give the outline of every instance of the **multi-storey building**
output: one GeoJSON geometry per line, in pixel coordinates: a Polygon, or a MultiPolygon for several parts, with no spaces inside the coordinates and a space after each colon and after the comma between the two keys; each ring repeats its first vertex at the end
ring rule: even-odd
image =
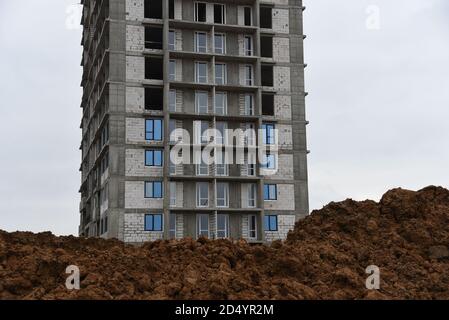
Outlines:
{"type": "Polygon", "coordinates": [[[82,144],[80,224],[80,236],[97,236],[119,239],[131,243],[162,239],[206,236],[210,238],[242,238],[255,242],[283,239],[298,219],[308,215],[307,157],[304,76],[302,15],[304,8],[301,0],[82,0],[83,52],[82,144]],[[264,154],[264,164],[253,164],[248,160],[254,137],[246,136],[241,147],[225,136],[217,141],[242,151],[240,163],[220,164],[190,163],[174,164],[169,155],[177,142],[201,147],[212,138],[204,132],[212,127],[222,133],[227,129],[256,129],[260,140],[267,145],[277,142],[278,152],[264,154]],[[184,134],[171,134],[174,129],[183,129],[192,139],[187,139],[184,134]],[[267,169],[276,169],[268,176],[267,169]]]}

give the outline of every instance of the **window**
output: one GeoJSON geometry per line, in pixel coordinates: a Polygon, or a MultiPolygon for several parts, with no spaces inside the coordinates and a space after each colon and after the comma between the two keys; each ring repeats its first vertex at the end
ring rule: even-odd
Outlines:
{"type": "Polygon", "coordinates": [[[255,128],[254,124],[250,123],[247,123],[245,126],[244,139],[244,145],[247,146],[255,146],[256,144],[256,139],[255,128]]]}
{"type": "Polygon", "coordinates": [[[227,143],[226,134],[227,127],[227,123],[225,122],[216,122],[216,131],[217,135],[216,140],[216,144],[222,145],[227,143]]]}
{"type": "Polygon", "coordinates": [[[163,40],[162,42],[163,36],[163,29],[160,27],[146,27],[145,30],[145,48],[148,49],[159,49],[159,50],[163,49],[163,40]]]}
{"type": "Polygon", "coordinates": [[[223,85],[226,84],[227,80],[226,64],[222,63],[216,63],[215,66],[215,84],[219,85],[223,85]]]}
{"type": "Polygon", "coordinates": [[[176,60],[170,60],[169,63],[169,80],[171,81],[175,81],[176,79],[176,60]]]}
{"type": "Polygon", "coordinates": [[[270,93],[263,93],[262,96],[262,114],[268,116],[274,116],[274,94],[270,93]]]}
{"type": "Polygon", "coordinates": [[[249,184],[248,187],[248,207],[251,208],[255,208],[256,206],[256,197],[257,193],[256,188],[257,190],[257,185],[255,184],[249,184]]]}
{"type": "Polygon", "coordinates": [[[244,7],[244,25],[247,26],[251,26],[252,24],[252,8],[250,7],[244,7]]]}
{"type": "Polygon", "coordinates": [[[175,182],[170,182],[170,206],[175,207],[177,203],[177,183],[175,182]]]}
{"type": "Polygon", "coordinates": [[[200,237],[209,237],[209,215],[207,214],[200,214],[198,215],[197,216],[197,236],[200,237]]]}
{"type": "Polygon", "coordinates": [[[174,19],[174,15],[175,7],[174,0],[169,0],[169,19],[174,19]]]}
{"type": "Polygon", "coordinates": [[[206,22],[206,3],[196,2],[194,4],[194,20],[197,22],[206,22]]]}
{"type": "Polygon", "coordinates": [[[275,125],[273,124],[264,123],[262,125],[263,143],[269,145],[275,144],[275,125]]]}
{"type": "Polygon", "coordinates": [[[196,192],[197,198],[197,207],[208,207],[209,205],[209,184],[206,182],[199,182],[201,183],[197,183],[197,194],[196,192]]]}
{"type": "Polygon", "coordinates": [[[215,175],[220,176],[228,176],[229,174],[229,168],[227,164],[225,164],[225,155],[223,151],[219,151],[221,152],[216,152],[215,157],[215,175]]]}
{"type": "Polygon", "coordinates": [[[145,18],[156,19],[162,19],[162,0],[145,0],[144,5],[144,16],[145,18]]]}
{"type": "Polygon", "coordinates": [[[145,223],[144,230],[147,231],[162,231],[163,229],[163,225],[162,220],[163,222],[162,214],[148,214],[146,215],[145,216],[145,223]]]}
{"type": "Polygon", "coordinates": [[[250,94],[245,94],[245,114],[248,115],[254,115],[254,95],[250,94]]]}
{"type": "Polygon", "coordinates": [[[151,141],[162,141],[163,133],[163,126],[162,119],[147,119],[146,121],[145,136],[146,140],[151,141]]]}
{"type": "Polygon", "coordinates": [[[265,7],[261,6],[260,9],[260,27],[263,28],[271,29],[272,27],[272,8],[270,7],[265,7]]]}
{"type": "Polygon", "coordinates": [[[263,157],[261,167],[264,169],[268,169],[272,170],[276,169],[276,165],[275,156],[274,154],[265,154],[263,157]]]}
{"type": "Polygon", "coordinates": [[[176,239],[176,214],[170,214],[169,223],[169,235],[170,239],[176,239]]]}
{"type": "Polygon", "coordinates": [[[273,200],[277,200],[277,185],[275,184],[265,184],[264,187],[264,200],[270,201],[273,200]]]}
{"type": "Polygon", "coordinates": [[[154,181],[150,182],[145,182],[145,198],[159,198],[157,199],[163,198],[163,183],[160,181],[154,181]]]}
{"type": "Polygon", "coordinates": [[[224,92],[217,92],[215,95],[215,113],[219,115],[226,115],[227,113],[227,94],[224,92]]]}
{"type": "Polygon", "coordinates": [[[207,33],[203,32],[195,32],[195,51],[197,52],[201,52],[206,53],[207,51],[207,33]]]}
{"type": "Polygon", "coordinates": [[[278,217],[275,215],[267,215],[265,216],[264,217],[264,225],[265,231],[278,231],[278,217]]]}
{"type": "Polygon", "coordinates": [[[255,176],[256,174],[256,167],[254,163],[248,163],[247,166],[247,175],[250,176],[255,176]]]}
{"type": "Polygon", "coordinates": [[[176,140],[176,136],[175,132],[176,128],[176,120],[172,119],[170,119],[169,122],[169,132],[170,142],[177,142],[176,140]]]}
{"type": "Polygon", "coordinates": [[[225,38],[226,40],[225,34],[220,33],[216,33],[214,36],[214,39],[215,53],[220,54],[225,54],[226,52],[226,47],[225,38]]]}
{"type": "Polygon", "coordinates": [[[273,87],[273,65],[262,65],[261,68],[261,74],[262,86],[273,87]]]}
{"type": "Polygon", "coordinates": [[[217,183],[216,188],[216,206],[219,207],[229,207],[229,184],[227,183],[217,183]]]}
{"type": "Polygon", "coordinates": [[[169,111],[172,112],[176,112],[176,90],[170,90],[169,93],[169,111]]]}
{"type": "Polygon", "coordinates": [[[250,239],[257,239],[257,216],[255,215],[249,215],[248,220],[249,218],[248,224],[249,222],[249,233],[248,235],[250,239]]]}
{"type": "Polygon", "coordinates": [[[208,113],[208,105],[209,95],[207,91],[196,91],[195,94],[195,98],[196,112],[199,113],[208,113]]]}
{"type": "Polygon", "coordinates": [[[176,38],[176,34],[175,31],[171,30],[169,32],[169,42],[168,49],[173,51],[176,50],[175,47],[176,38]]]}
{"type": "Polygon", "coordinates": [[[261,36],[261,57],[272,58],[273,56],[273,37],[269,36],[261,36]]]}
{"type": "Polygon", "coordinates": [[[245,85],[250,86],[254,85],[253,84],[253,66],[251,65],[246,65],[245,68],[245,85]]]}
{"type": "Polygon", "coordinates": [[[199,176],[208,176],[209,174],[209,165],[207,165],[201,158],[201,163],[196,165],[196,174],[199,176]]]}
{"type": "Polygon", "coordinates": [[[207,74],[208,70],[207,71],[208,63],[206,62],[195,62],[195,79],[197,83],[206,83],[208,82],[208,78],[207,74]]]}
{"type": "Polygon", "coordinates": [[[251,36],[245,36],[244,39],[244,51],[246,56],[252,56],[253,54],[253,41],[251,36]]]}
{"type": "Polygon", "coordinates": [[[146,150],[145,153],[145,166],[151,166],[162,167],[163,165],[163,150],[146,150]]]}
{"type": "Polygon", "coordinates": [[[225,6],[222,4],[214,4],[214,23],[220,24],[224,24],[225,22],[225,6]]]}
{"type": "Polygon", "coordinates": [[[200,123],[201,137],[201,143],[209,143],[210,141],[208,133],[209,127],[209,122],[205,121],[201,121],[200,123]]]}
{"type": "Polygon", "coordinates": [[[145,88],[145,109],[148,110],[156,110],[158,111],[163,110],[163,88],[145,88]]]}
{"type": "Polygon", "coordinates": [[[163,59],[159,58],[147,57],[145,59],[145,79],[162,80],[163,80],[163,59]]]}
{"type": "Polygon", "coordinates": [[[218,214],[217,217],[217,238],[229,238],[229,215],[223,214],[218,214]]]}

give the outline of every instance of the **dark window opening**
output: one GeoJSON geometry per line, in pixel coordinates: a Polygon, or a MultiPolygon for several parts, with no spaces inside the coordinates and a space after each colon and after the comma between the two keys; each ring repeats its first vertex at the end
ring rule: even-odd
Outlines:
{"type": "Polygon", "coordinates": [[[270,116],[274,116],[274,94],[262,94],[262,114],[265,115],[270,116]]]}
{"type": "Polygon", "coordinates": [[[197,2],[196,4],[195,2],[195,21],[200,22],[206,22],[206,3],[201,3],[197,2]]]}
{"type": "Polygon", "coordinates": [[[162,19],[162,0],[145,0],[144,7],[144,16],[145,18],[158,19],[162,19]]]}
{"type": "Polygon", "coordinates": [[[145,88],[145,109],[148,110],[163,110],[163,88],[145,88]]]}
{"type": "Polygon", "coordinates": [[[270,7],[260,7],[260,27],[263,28],[271,29],[272,27],[272,8],[270,7]]]}
{"type": "Polygon", "coordinates": [[[261,55],[262,57],[271,58],[273,57],[273,38],[268,36],[265,36],[261,37],[261,55]]]}
{"type": "Polygon", "coordinates": [[[169,0],[169,19],[174,19],[174,9],[175,5],[174,4],[174,0],[169,0]]]}
{"type": "Polygon", "coordinates": [[[163,59],[159,58],[151,58],[149,57],[145,59],[145,79],[163,80],[163,59]]]}
{"type": "Polygon", "coordinates": [[[251,26],[252,24],[252,11],[251,7],[245,7],[244,10],[244,25],[247,26],[251,26]]]}
{"type": "Polygon", "coordinates": [[[148,49],[159,49],[159,50],[163,49],[163,29],[159,27],[146,27],[145,30],[145,48],[148,49]]]}
{"type": "Polygon", "coordinates": [[[262,86],[271,87],[273,87],[273,66],[271,65],[262,65],[261,68],[262,86]]]}
{"type": "Polygon", "coordinates": [[[218,24],[223,24],[225,23],[224,10],[224,5],[218,4],[214,4],[214,22],[218,24]]]}

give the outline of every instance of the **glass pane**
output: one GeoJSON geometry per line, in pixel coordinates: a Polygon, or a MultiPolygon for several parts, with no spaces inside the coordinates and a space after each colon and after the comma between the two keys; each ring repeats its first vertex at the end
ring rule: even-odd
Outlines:
{"type": "Polygon", "coordinates": [[[154,231],[162,231],[162,215],[155,215],[154,218],[154,231]]]}
{"type": "Polygon", "coordinates": [[[169,110],[172,112],[176,112],[176,91],[174,90],[170,90],[169,101],[169,110]]]}
{"type": "Polygon", "coordinates": [[[154,120],[154,140],[162,140],[162,120],[154,120]]]}
{"type": "Polygon", "coordinates": [[[264,219],[264,230],[269,231],[270,229],[269,230],[270,226],[269,219],[270,218],[269,216],[265,216],[264,219]]]}
{"type": "Polygon", "coordinates": [[[150,182],[146,182],[145,185],[145,197],[149,198],[152,197],[153,193],[153,184],[150,182]]]}
{"type": "Polygon", "coordinates": [[[175,50],[175,33],[174,31],[170,31],[169,34],[169,50],[175,50]]]}
{"type": "Polygon", "coordinates": [[[154,229],[153,226],[153,215],[146,215],[145,218],[145,230],[150,231],[152,231],[154,229]]]}
{"type": "Polygon", "coordinates": [[[272,231],[276,231],[277,229],[277,217],[275,216],[270,216],[270,230],[272,231]]]}

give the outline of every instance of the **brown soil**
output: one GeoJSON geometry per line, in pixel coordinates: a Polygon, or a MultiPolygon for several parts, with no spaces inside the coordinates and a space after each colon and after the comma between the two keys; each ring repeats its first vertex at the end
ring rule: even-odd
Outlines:
{"type": "Polygon", "coordinates": [[[139,248],[125,245],[115,240],[83,239],[72,237],[56,237],[49,233],[36,234],[0,232],[0,299],[386,299],[449,299],[449,190],[437,187],[429,187],[417,192],[398,189],[387,192],[379,203],[371,201],[356,202],[349,200],[339,203],[332,203],[298,223],[286,242],[276,242],[269,246],[253,246],[241,242],[199,240],[163,241],[147,244],[139,248]],[[81,271],[81,291],[68,291],[65,287],[67,265],[77,265],[81,271]],[[377,265],[381,271],[380,291],[367,290],[365,268],[370,265],[377,265]]]}

